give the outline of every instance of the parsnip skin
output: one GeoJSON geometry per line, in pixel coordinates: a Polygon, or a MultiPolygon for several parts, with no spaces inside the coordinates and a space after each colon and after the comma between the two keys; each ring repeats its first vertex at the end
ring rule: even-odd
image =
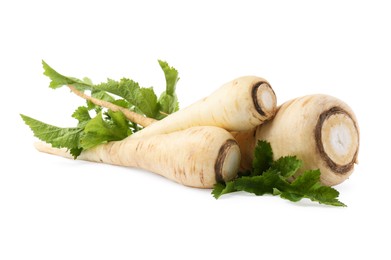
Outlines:
{"type": "Polygon", "coordinates": [[[233,132],[231,133],[235,139],[238,143],[241,153],[242,159],[241,157],[240,166],[240,171],[244,172],[251,169],[252,165],[254,151],[257,139],[256,138],[256,128],[253,129],[248,131],[237,132],[233,132]]]}
{"type": "Polygon", "coordinates": [[[295,155],[303,161],[302,171],[313,169],[320,169],[321,173],[321,182],[325,185],[333,186],[342,182],[348,178],[352,173],[357,159],[359,147],[359,129],[356,118],[351,108],[342,101],[334,97],[319,94],[301,97],[287,102],[280,106],[273,120],[268,122],[251,132],[235,134],[241,148],[242,156],[242,161],[241,168],[246,169],[250,168],[253,155],[253,151],[257,140],[267,140],[272,145],[275,160],[282,156],[295,155]]]}
{"type": "MultiPolygon", "coordinates": [[[[240,149],[230,133],[223,129],[215,127],[210,126],[206,127],[194,127],[181,131],[160,135],[143,138],[128,138],[121,141],[111,142],[83,151],[78,159],[124,166],[142,168],[158,174],[182,184],[193,187],[202,188],[212,188],[217,181],[229,181],[235,177],[238,171],[240,160],[240,149]]],[[[66,150],[62,149],[53,148],[45,143],[37,143],[36,147],[39,151],[58,155],[69,158],[73,158],[66,150]]]]}
{"type": "Polygon", "coordinates": [[[269,83],[263,78],[252,76],[245,76],[226,83],[209,96],[193,104],[188,107],[178,111],[157,122],[153,123],[135,134],[132,138],[150,136],[158,134],[163,134],[185,129],[195,126],[215,126],[220,127],[229,131],[243,131],[251,129],[261,124],[272,117],[275,113],[276,109],[276,97],[274,92],[269,83]]]}

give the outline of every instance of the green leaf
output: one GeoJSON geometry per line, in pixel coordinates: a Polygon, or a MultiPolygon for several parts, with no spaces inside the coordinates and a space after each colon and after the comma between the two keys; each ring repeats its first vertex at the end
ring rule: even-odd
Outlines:
{"type": "Polygon", "coordinates": [[[152,118],[156,118],[156,116],[158,112],[158,108],[157,97],[152,88],[140,88],[140,89],[134,92],[134,99],[132,103],[143,113],[148,117],[152,118]]]}
{"type": "Polygon", "coordinates": [[[126,100],[122,99],[118,99],[112,102],[112,103],[116,105],[124,108],[128,108],[129,109],[131,105],[126,100]]]}
{"type": "Polygon", "coordinates": [[[323,204],[337,206],[347,206],[338,200],[339,192],[333,188],[328,186],[323,186],[320,182],[320,176],[321,174],[319,170],[308,170],[301,175],[297,177],[297,179],[292,182],[290,186],[285,189],[281,194],[281,197],[295,202],[300,200],[303,198],[307,198],[313,201],[323,204]]]}
{"type": "Polygon", "coordinates": [[[320,185],[320,174],[321,176],[320,170],[309,170],[307,171],[306,171],[295,179],[291,184],[291,188],[302,192],[305,193],[312,189],[315,185],[320,185]]]}
{"type": "Polygon", "coordinates": [[[48,76],[51,80],[49,87],[55,89],[61,87],[65,85],[72,85],[78,89],[81,90],[90,89],[91,85],[88,84],[88,80],[83,80],[85,81],[75,78],[71,77],[67,77],[63,75],[62,75],[49,66],[46,62],[42,60],[42,64],[44,69],[44,75],[48,76]]]}
{"type": "Polygon", "coordinates": [[[116,141],[121,140],[125,138],[131,134],[127,119],[125,117],[121,111],[115,112],[109,110],[107,113],[108,118],[103,120],[102,112],[99,113],[92,119],[87,123],[84,129],[84,133],[80,140],[80,144],[83,149],[89,149],[97,145],[111,141],[116,141]]]}
{"type": "Polygon", "coordinates": [[[104,91],[94,89],[93,91],[92,89],[91,95],[92,97],[109,102],[113,103],[114,101],[115,103],[115,98],[114,98],[110,95],[104,91]]]}
{"type": "Polygon", "coordinates": [[[290,177],[296,173],[298,169],[302,166],[302,161],[301,161],[295,156],[286,156],[280,158],[272,163],[271,168],[278,171],[282,176],[286,177],[290,177]]]}
{"type": "Polygon", "coordinates": [[[320,186],[318,187],[313,189],[305,196],[308,198],[312,200],[312,201],[316,201],[322,204],[336,206],[346,207],[346,205],[345,204],[338,200],[339,194],[339,192],[333,188],[328,186],[320,186]]]}
{"type": "Polygon", "coordinates": [[[235,186],[234,181],[231,181],[224,184],[220,183],[216,183],[212,191],[212,195],[217,199],[221,196],[225,194],[230,193],[237,191],[235,188],[235,186]]]}
{"type": "Polygon", "coordinates": [[[89,113],[88,108],[84,106],[79,106],[72,115],[73,118],[77,119],[79,123],[78,122],[78,127],[84,128],[85,124],[91,119],[91,117],[89,113]]]}
{"type": "Polygon", "coordinates": [[[82,82],[88,85],[93,86],[93,83],[91,79],[87,77],[84,77],[82,80],[82,82]]]}
{"type": "Polygon", "coordinates": [[[59,148],[65,148],[70,149],[79,148],[79,140],[83,129],[77,127],[73,128],[63,128],[50,125],[37,120],[27,116],[21,114],[21,116],[24,121],[31,129],[36,137],[45,142],[50,144],[54,147],[59,148]]]}
{"type": "Polygon", "coordinates": [[[159,106],[159,111],[162,113],[157,114],[156,119],[160,119],[164,118],[168,114],[170,114],[179,110],[179,104],[177,99],[176,90],[176,85],[179,79],[178,75],[178,71],[174,68],[169,66],[167,62],[159,60],[159,64],[163,71],[165,76],[166,82],[166,89],[159,98],[158,102],[159,106]]]}
{"type": "Polygon", "coordinates": [[[111,79],[107,79],[107,82],[99,83],[101,84],[94,85],[94,90],[99,90],[108,92],[121,97],[129,101],[133,99],[132,94],[133,96],[134,89],[136,89],[140,88],[140,87],[137,82],[134,81],[129,79],[123,78],[119,80],[121,81],[116,81],[111,79]]]}
{"type": "MultiPolygon", "coordinates": [[[[176,84],[179,79],[177,70],[169,66],[167,62],[159,61],[159,64],[164,73],[166,81],[166,90],[161,95],[159,100],[152,88],[141,88],[138,83],[130,79],[123,78],[118,81],[109,79],[104,83],[94,85],[91,79],[85,77],[81,80],[77,78],[66,76],[59,73],[42,60],[42,65],[44,70],[44,74],[50,78],[50,87],[56,89],[67,85],[71,85],[83,92],[87,90],[91,91],[91,96],[97,99],[112,103],[118,106],[129,109],[148,117],[158,119],[165,117],[165,115],[173,112],[179,109],[178,103],[175,92],[176,88],[176,84]]],[[[23,115],[21,115],[26,124],[28,124],[38,138],[58,148],[65,147],[69,149],[70,153],[76,157],[80,154],[83,149],[87,149],[99,144],[111,141],[124,139],[134,131],[138,131],[143,128],[136,123],[128,121],[122,113],[110,111],[103,113],[106,109],[87,100],[87,106],[77,108],[71,116],[78,120],[78,127],[70,128],[64,128],[53,126],[23,115]],[[89,111],[94,109],[97,114],[94,118],[91,118],[89,111]]]]}
{"type": "Polygon", "coordinates": [[[338,200],[339,192],[332,188],[321,184],[320,179],[321,174],[319,170],[309,170],[304,172],[291,182],[292,178],[297,172],[302,165],[302,161],[293,156],[280,157],[277,161],[273,161],[273,153],[270,144],[265,141],[259,141],[254,152],[253,172],[239,174],[236,179],[226,184],[217,184],[212,193],[216,199],[224,194],[235,191],[245,191],[260,196],[266,194],[275,195],[293,202],[297,202],[304,198],[323,204],[335,206],[347,206],[338,200]]]}
{"type": "Polygon", "coordinates": [[[161,119],[165,118],[168,114],[171,114],[179,110],[179,104],[177,100],[177,98],[178,97],[169,95],[165,92],[163,92],[159,99],[158,104],[159,102],[159,113],[156,115],[156,119],[160,120],[161,119]]]}
{"type": "Polygon", "coordinates": [[[235,189],[242,191],[244,191],[258,195],[270,194],[274,194],[274,189],[277,188],[278,190],[285,189],[286,186],[289,185],[275,170],[268,170],[261,175],[253,176],[246,176],[239,178],[235,180],[235,189]]]}
{"type": "Polygon", "coordinates": [[[139,111],[146,116],[151,118],[155,118],[158,112],[158,108],[157,97],[152,88],[141,88],[138,83],[130,79],[122,78],[119,82],[109,79],[106,83],[102,83],[98,85],[94,86],[94,89],[108,92],[114,94],[123,98],[132,105],[136,107],[136,111],[139,111]]]}
{"type": "Polygon", "coordinates": [[[293,202],[297,202],[301,200],[303,197],[304,199],[304,195],[302,195],[302,194],[289,191],[284,191],[279,194],[281,198],[283,198],[289,200],[293,202]]]}
{"type": "Polygon", "coordinates": [[[166,91],[165,91],[167,95],[174,96],[175,94],[176,89],[176,85],[179,79],[178,75],[178,71],[174,68],[169,66],[170,65],[166,62],[161,60],[158,60],[159,64],[163,71],[165,76],[166,82],[166,91]]]}
{"type": "Polygon", "coordinates": [[[252,164],[253,169],[252,176],[261,175],[262,173],[270,168],[273,162],[273,154],[272,149],[270,143],[269,143],[265,141],[258,141],[254,151],[254,155],[253,166],[252,164]]]}

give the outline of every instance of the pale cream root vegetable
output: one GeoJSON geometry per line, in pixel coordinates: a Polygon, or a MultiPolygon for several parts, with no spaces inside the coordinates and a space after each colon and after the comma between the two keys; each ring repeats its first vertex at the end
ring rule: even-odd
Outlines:
{"type": "MultiPolygon", "coordinates": [[[[187,186],[202,188],[212,188],[216,182],[228,181],[236,177],[238,170],[241,156],[239,147],[230,133],[223,129],[211,126],[204,127],[194,127],[181,131],[142,138],[127,138],[121,141],[115,141],[100,145],[82,152],[78,159],[124,166],[142,168],[158,174],[187,186]]],[[[50,145],[40,142],[35,145],[39,151],[53,154],[69,158],[74,158],[64,149],[52,148],[50,145]]]]}
{"type": "Polygon", "coordinates": [[[246,169],[250,167],[253,156],[254,147],[257,140],[267,140],[271,145],[276,159],[282,156],[295,155],[303,161],[303,166],[302,171],[310,169],[320,169],[321,173],[321,182],[326,185],[336,185],[344,181],[352,174],[357,158],[359,147],[359,129],[356,118],[351,108],[342,101],[334,97],[323,95],[309,95],[289,101],[280,106],[273,120],[266,123],[255,130],[244,133],[239,133],[235,135],[240,146],[242,154],[241,168],[246,169]]]}
{"type": "Polygon", "coordinates": [[[261,124],[272,117],[275,113],[276,109],[276,97],[274,92],[270,85],[265,79],[254,76],[244,76],[231,81],[223,85],[209,96],[185,108],[174,113],[159,121],[143,117],[130,111],[124,111],[124,108],[118,107],[108,102],[102,101],[88,96],[78,91],[74,87],[69,86],[74,93],[98,105],[106,107],[115,111],[120,110],[124,112],[128,119],[146,128],[134,134],[133,138],[169,133],[180,130],[186,129],[193,126],[215,126],[220,127],[229,131],[242,131],[249,130],[261,124]]]}
{"type": "Polygon", "coordinates": [[[164,133],[169,133],[175,131],[185,129],[194,126],[217,126],[230,131],[240,131],[252,129],[274,115],[276,108],[276,98],[274,92],[267,81],[262,78],[251,76],[245,76],[226,83],[209,96],[193,104],[188,107],[178,111],[134,134],[135,137],[147,136],[164,133]]]}

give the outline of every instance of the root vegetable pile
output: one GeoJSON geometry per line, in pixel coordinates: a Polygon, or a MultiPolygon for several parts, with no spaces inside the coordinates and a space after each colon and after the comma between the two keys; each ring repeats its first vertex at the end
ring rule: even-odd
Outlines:
{"type": "Polygon", "coordinates": [[[305,198],[324,204],[336,206],[346,206],[338,200],[339,193],[332,186],[341,183],[351,175],[357,160],[359,144],[359,129],[355,115],[348,105],[335,97],[324,95],[314,95],[297,98],[287,102],[278,107],[275,92],[264,78],[253,76],[240,77],[224,84],[210,95],[180,110],[176,94],[176,85],[179,79],[177,70],[159,59],[159,64],[165,75],[166,89],[158,97],[152,88],[142,88],[134,80],[123,78],[118,81],[110,79],[103,83],[95,84],[88,78],[79,79],[62,75],[43,62],[44,74],[50,78],[50,88],[68,87],[72,93],[86,100],[86,105],[77,108],[72,115],[78,122],[75,127],[59,127],[44,123],[25,115],[20,116],[41,141],[35,144],[36,150],[64,157],[145,169],[187,186],[199,188],[213,188],[212,193],[216,199],[227,193],[243,191],[257,195],[270,194],[295,202],[305,198]]]}

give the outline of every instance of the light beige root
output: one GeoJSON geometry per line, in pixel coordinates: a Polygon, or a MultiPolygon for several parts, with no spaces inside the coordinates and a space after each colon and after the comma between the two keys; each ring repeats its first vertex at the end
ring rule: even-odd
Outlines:
{"type": "Polygon", "coordinates": [[[231,81],[223,85],[209,96],[193,104],[186,108],[176,112],[159,121],[154,119],[145,117],[134,112],[106,101],[97,99],[79,91],[73,86],[68,86],[73,93],[95,104],[115,111],[119,111],[123,112],[126,118],[146,128],[135,134],[136,137],[147,136],[158,134],[170,133],[176,131],[185,129],[194,126],[217,126],[225,129],[229,131],[241,131],[248,130],[257,126],[274,116],[277,102],[275,94],[269,83],[265,79],[254,76],[244,76],[231,81]]]}
{"type": "Polygon", "coordinates": [[[263,78],[252,76],[245,76],[226,83],[209,96],[193,104],[188,107],[178,111],[136,133],[133,137],[143,137],[174,132],[180,130],[195,126],[216,126],[231,131],[241,131],[251,129],[261,124],[272,117],[275,113],[276,109],[276,97],[274,92],[269,83],[263,78]]]}
{"type": "Polygon", "coordinates": [[[271,145],[276,159],[282,156],[295,155],[303,161],[302,171],[310,169],[320,169],[321,173],[321,182],[326,185],[336,185],[347,179],[352,173],[354,169],[354,165],[357,161],[359,146],[359,129],[357,120],[351,108],[345,103],[337,98],[325,95],[309,95],[289,101],[280,106],[273,120],[268,122],[251,132],[235,134],[241,148],[242,158],[241,169],[250,169],[252,160],[254,148],[257,140],[267,140],[271,145]]]}
{"type": "MultiPolygon", "coordinates": [[[[212,188],[216,182],[228,181],[236,177],[238,171],[240,160],[240,150],[236,142],[230,133],[223,129],[216,127],[208,126],[206,127],[194,127],[181,131],[142,138],[127,138],[123,140],[100,145],[82,152],[78,159],[130,167],[135,167],[145,169],[187,186],[202,188],[212,188]]],[[[64,149],[53,148],[49,145],[45,143],[36,143],[35,147],[40,151],[68,158],[74,158],[64,149]]]]}

